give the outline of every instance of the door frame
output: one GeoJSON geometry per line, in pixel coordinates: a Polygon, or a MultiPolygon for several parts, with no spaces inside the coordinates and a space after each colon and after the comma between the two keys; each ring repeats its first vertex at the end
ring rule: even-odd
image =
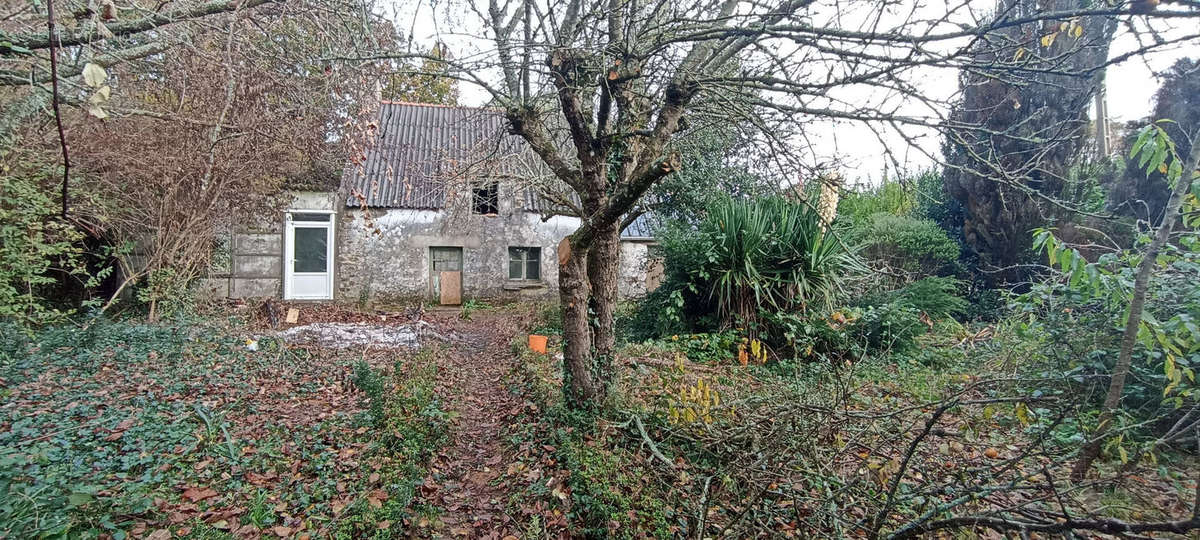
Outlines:
{"type": "Polygon", "coordinates": [[[438,276],[439,272],[435,267],[434,255],[433,254],[434,250],[456,250],[458,255],[458,271],[460,274],[460,286],[465,264],[465,250],[464,246],[443,245],[432,245],[427,247],[427,253],[429,258],[428,271],[429,276],[427,289],[430,297],[436,300],[440,295],[440,280],[438,276]],[[439,283],[435,287],[435,279],[439,283]]]}
{"type": "Polygon", "coordinates": [[[326,210],[291,209],[285,212],[285,222],[283,238],[283,300],[332,300],[335,268],[335,227],[336,211],[326,210]],[[328,295],[319,297],[308,296],[296,297],[292,294],[292,287],[294,248],[294,230],[297,222],[305,228],[324,227],[327,231],[327,279],[326,277],[328,295]],[[295,213],[328,214],[330,219],[324,222],[310,221],[294,221],[291,216],[295,213]]]}

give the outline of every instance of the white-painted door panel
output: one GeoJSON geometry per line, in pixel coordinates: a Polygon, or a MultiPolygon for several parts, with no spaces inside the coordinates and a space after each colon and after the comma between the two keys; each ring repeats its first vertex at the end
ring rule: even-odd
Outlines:
{"type": "Polygon", "coordinates": [[[316,217],[310,213],[288,215],[285,238],[284,283],[285,299],[332,299],[333,249],[333,230],[330,221],[300,221],[292,218],[304,217],[311,219],[316,217]]]}

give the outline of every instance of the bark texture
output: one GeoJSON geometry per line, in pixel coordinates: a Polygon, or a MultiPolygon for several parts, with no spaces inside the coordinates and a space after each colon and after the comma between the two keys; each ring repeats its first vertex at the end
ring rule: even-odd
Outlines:
{"type": "Polygon", "coordinates": [[[587,314],[589,299],[591,295],[588,279],[588,250],[575,247],[573,240],[568,236],[569,250],[565,257],[560,257],[559,280],[564,346],[564,380],[565,396],[569,406],[576,408],[592,408],[601,396],[601,390],[592,368],[591,340],[587,314]]]}

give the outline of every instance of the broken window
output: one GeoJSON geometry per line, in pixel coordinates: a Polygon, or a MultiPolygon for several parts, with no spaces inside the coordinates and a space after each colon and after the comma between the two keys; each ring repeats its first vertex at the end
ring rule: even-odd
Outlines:
{"type": "Polygon", "coordinates": [[[499,204],[498,182],[492,181],[475,184],[472,189],[472,205],[474,214],[489,215],[497,215],[499,212],[499,204]]]}
{"type": "Polygon", "coordinates": [[[509,247],[509,280],[540,280],[540,247],[509,247]]]}

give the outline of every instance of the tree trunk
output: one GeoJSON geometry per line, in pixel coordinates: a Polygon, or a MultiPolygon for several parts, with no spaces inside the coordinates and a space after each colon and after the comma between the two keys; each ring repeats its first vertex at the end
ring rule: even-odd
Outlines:
{"type": "Polygon", "coordinates": [[[1200,161],[1200,144],[1195,144],[1185,163],[1182,175],[1177,181],[1167,205],[1161,222],[1137,269],[1128,317],[1123,333],[1118,357],[1102,409],[1096,433],[1085,445],[1071,473],[1071,478],[1075,483],[1083,480],[1093,463],[1098,457],[1117,408],[1120,404],[1126,380],[1130,369],[1132,356],[1141,322],[1150,279],[1157,262],[1157,256],[1169,239],[1174,225],[1179,218],[1179,213],[1184,196],[1189,190],[1200,161]]]}
{"type": "Polygon", "coordinates": [[[598,229],[593,245],[588,252],[587,270],[591,291],[590,296],[592,337],[595,371],[599,377],[600,399],[605,399],[612,379],[613,351],[615,347],[615,326],[614,321],[618,295],[620,244],[620,227],[617,223],[598,229]]]}
{"type": "Polygon", "coordinates": [[[589,253],[586,248],[578,249],[572,245],[572,240],[570,236],[560,248],[559,261],[559,283],[564,345],[563,357],[564,398],[570,408],[587,409],[596,407],[602,400],[602,389],[592,365],[592,340],[588,318],[590,291],[588,279],[588,263],[589,253]]]}

